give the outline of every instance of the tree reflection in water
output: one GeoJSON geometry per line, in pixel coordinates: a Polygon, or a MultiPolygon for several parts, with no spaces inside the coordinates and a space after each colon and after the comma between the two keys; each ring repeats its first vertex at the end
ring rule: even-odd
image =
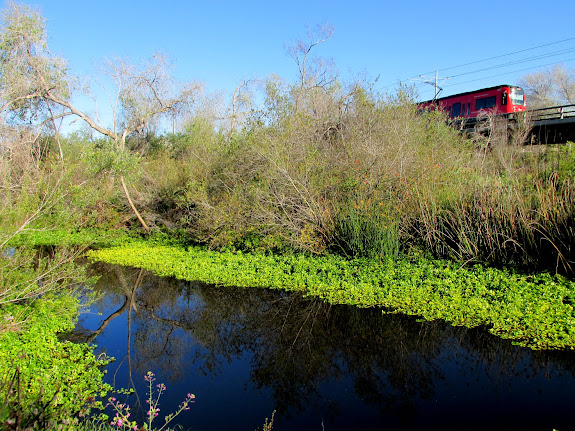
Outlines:
{"type": "MultiPolygon", "coordinates": [[[[242,361],[250,371],[243,385],[251,404],[242,407],[245,423],[231,415],[228,419],[235,429],[253,429],[263,423],[262,411],[277,410],[275,429],[342,429],[385,425],[390,429],[433,429],[436,420],[438,429],[475,429],[469,415],[478,417],[477,430],[497,419],[497,424],[489,429],[518,428],[517,415],[528,406],[541,404],[540,390],[554,391],[557,400],[550,400],[546,392],[545,414],[526,422],[530,426],[559,427],[562,419],[560,413],[564,397],[573,397],[573,354],[535,353],[489,335],[486,331],[451,327],[441,322],[418,322],[415,318],[398,315],[382,315],[381,310],[331,305],[296,294],[260,289],[224,288],[156,277],[142,270],[97,264],[95,269],[101,277],[95,289],[103,295],[90,309],[102,313],[101,319],[82,319],[76,333],[77,338],[96,343],[101,350],[109,350],[118,360],[109,366],[110,381],[114,383],[118,374],[133,387],[138,388],[132,373],[138,376],[151,369],[169,383],[187,384],[187,391],[193,392],[198,378],[209,378],[212,382],[210,391],[222,391],[213,398],[225,399],[226,384],[219,381],[235,374],[227,368],[242,361]],[[264,410],[253,405],[259,398],[266,406],[264,410]],[[490,409],[491,419],[483,414],[486,407],[490,409]],[[559,381],[561,389],[549,389],[559,381]],[[500,408],[492,404],[506,400],[500,408]],[[549,412],[549,404],[557,407],[549,412]]],[[[198,429],[215,429],[213,414],[221,416],[226,407],[202,405],[202,394],[196,393],[198,401],[189,420],[198,429]]]]}

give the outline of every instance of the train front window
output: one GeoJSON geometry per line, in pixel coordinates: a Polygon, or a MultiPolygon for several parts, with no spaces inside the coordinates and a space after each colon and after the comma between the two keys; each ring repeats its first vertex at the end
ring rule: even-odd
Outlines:
{"type": "Polygon", "coordinates": [[[525,106],[524,90],[520,88],[511,88],[511,100],[513,105],[518,105],[525,106]]]}

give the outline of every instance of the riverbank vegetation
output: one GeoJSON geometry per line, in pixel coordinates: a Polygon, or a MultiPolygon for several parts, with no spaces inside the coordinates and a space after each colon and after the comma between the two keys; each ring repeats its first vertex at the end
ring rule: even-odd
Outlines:
{"type": "Polygon", "coordinates": [[[501,126],[467,137],[450,128],[441,112],[418,113],[415,94],[407,86],[387,95],[377,92],[367,77],[345,82],[328,61],[311,61],[319,43],[327,40],[333,30],[325,26],[289,50],[300,74],[293,82],[274,76],[240,84],[227,107],[203,92],[200,84],[176,83],[166,57],[158,55],[140,65],[118,60],[108,62],[108,75],[115,83],[114,127],[105,127],[72,104],[72,94],[80,92],[63,61],[48,49],[45,22],[37,11],[12,3],[3,11],[0,40],[0,299],[1,400],[5,399],[1,420],[21,411],[11,405],[14,379],[31,389],[17,407],[49,415],[41,420],[60,420],[58,409],[70,416],[77,415],[83,402],[107,388],[96,383],[98,362],[87,348],[59,341],[55,335],[72,325],[78,311],[78,282],[83,277],[74,260],[88,247],[128,244],[136,238],[160,238],[178,246],[171,248],[136,247],[98,252],[99,258],[124,264],[152,267],[157,273],[214,283],[298,289],[333,302],[370,306],[473,326],[486,326],[490,331],[534,348],[573,348],[573,284],[553,274],[575,275],[575,154],[573,144],[548,147],[523,145],[529,122],[518,122],[512,134],[501,126]],[[60,133],[63,118],[83,122],[85,128],[65,134],[60,133]],[[61,402],[65,389],[77,386],[80,398],[61,402]],[[35,337],[42,337],[55,355],[33,348],[35,337]],[[57,307],[59,318],[44,326],[57,307]],[[69,358],[65,366],[57,365],[56,358],[69,358]],[[36,411],[31,407],[35,402],[47,407],[36,411]],[[18,360],[36,364],[32,370],[18,360]],[[38,245],[56,245],[48,250],[38,245]]]}

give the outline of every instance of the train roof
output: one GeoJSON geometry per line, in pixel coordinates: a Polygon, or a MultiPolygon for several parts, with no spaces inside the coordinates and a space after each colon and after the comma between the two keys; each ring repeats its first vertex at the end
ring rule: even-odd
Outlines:
{"type": "Polygon", "coordinates": [[[452,95],[424,101],[418,103],[428,103],[436,101],[440,101],[453,98],[453,97],[457,97],[462,96],[473,94],[485,91],[498,89],[503,87],[518,88],[522,88],[516,85],[501,84],[496,86],[484,88],[472,91],[460,93],[452,95]]]}

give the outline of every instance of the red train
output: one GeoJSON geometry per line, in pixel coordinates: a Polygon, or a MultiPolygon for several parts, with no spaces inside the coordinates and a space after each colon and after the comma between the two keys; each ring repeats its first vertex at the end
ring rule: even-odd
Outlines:
{"type": "Polygon", "coordinates": [[[488,112],[502,115],[525,111],[526,109],[526,99],[524,91],[521,87],[506,85],[486,88],[427,101],[419,103],[422,109],[441,109],[448,113],[451,118],[477,118],[488,112]]]}

